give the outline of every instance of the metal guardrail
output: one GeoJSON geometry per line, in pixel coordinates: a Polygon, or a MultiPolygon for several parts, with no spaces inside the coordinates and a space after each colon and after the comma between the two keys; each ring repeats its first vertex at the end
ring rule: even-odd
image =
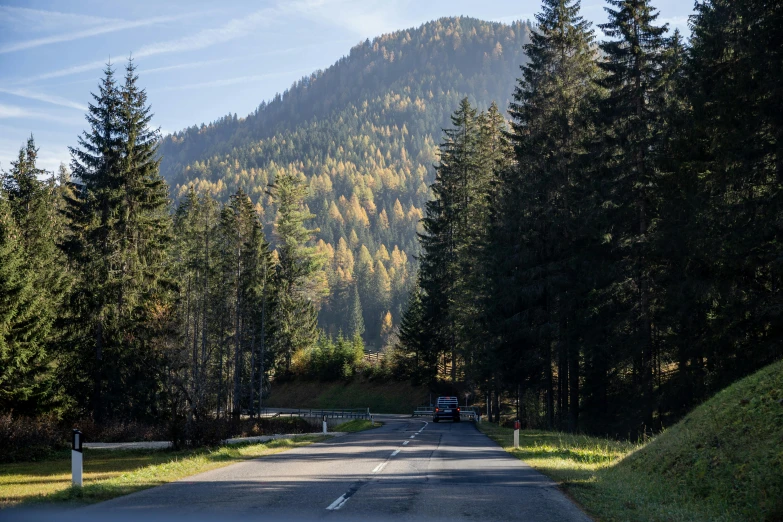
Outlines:
{"type": "Polygon", "coordinates": [[[268,408],[263,411],[262,416],[272,417],[297,416],[307,418],[325,418],[329,419],[338,418],[363,419],[371,419],[370,408],[344,409],[334,409],[330,410],[324,409],[278,409],[268,408]]]}

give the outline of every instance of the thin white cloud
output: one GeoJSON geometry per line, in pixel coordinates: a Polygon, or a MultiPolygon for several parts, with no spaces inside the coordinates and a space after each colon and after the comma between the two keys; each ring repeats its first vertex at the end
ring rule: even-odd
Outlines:
{"type": "Polygon", "coordinates": [[[253,75],[230,78],[192,84],[179,85],[160,89],[156,89],[156,92],[170,91],[187,90],[216,87],[220,87],[239,84],[244,84],[275,77],[295,75],[302,74],[314,70],[310,68],[256,75],[253,75]]]}
{"type": "Polygon", "coordinates": [[[23,79],[18,83],[32,83],[41,80],[62,77],[102,68],[106,65],[108,60],[100,60],[89,63],[65,68],[23,79]]]}
{"type": "Polygon", "coordinates": [[[406,11],[404,4],[412,3],[408,0],[300,0],[285,4],[302,16],[347,29],[361,37],[373,37],[413,25],[414,21],[401,17],[400,14],[406,11]]]}
{"type": "Polygon", "coordinates": [[[11,6],[0,6],[0,25],[5,26],[14,31],[28,33],[32,30],[46,32],[64,27],[79,27],[109,23],[120,22],[121,20],[74,13],[68,13],[11,6]]]}
{"type": "Polygon", "coordinates": [[[0,104],[0,119],[36,119],[60,122],[60,123],[73,124],[80,122],[80,117],[64,117],[44,112],[30,110],[22,107],[10,105],[0,104]]]}
{"type": "Polygon", "coordinates": [[[86,106],[58,96],[42,93],[30,91],[26,89],[8,89],[0,87],[0,93],[3,93],[34,100],[85,111],[88,110],[86,106]]]}
{"type": "MultiPolygon", "coordinates": [[[[145,75],[176,70],[189,69],[239,61],[245,61],[254,58],[266,56],[282,55],[319,47],[323,47],[321,43],[317,43],[279,49],[275,49],[263,52],[220,59],[191,62],[151,68],[147,69],[140,69],[137,73],[145,75]]],[[[337,40],[330,43],[338,42],[343,43],[353,43],[353,40],[337,40]]]]}
{"type": "Polygon", "coordinates": [[[219,27],[200,31],[191,36],[156,43],[144,46],[133,55],[138,58],[162,54],[198,50],[246,36],[260,27],[270,25],[279,14],[279,10],[275,8],[266,8],[243,17],[234,19],[219,27]]]}
{"type": "Polygon", "coordinates": [[[100,25],[79,31],[67,33],[13,43],[0,46],[0,54],[14,52],[33,48],[45,45],[70,41],[108,33],[152,25],[180,20],[193,15],[187,15],[183,16],[170,16],[156,17],[145,19],[129,21],[123,21],[100,25]]]}
{"type": "MultiPolygon", "coordinates": [[[[191,36],[148,45],[133,53],[134,58],[140,58],[162,54],[172,53],[203,49],[221,43],[227,42],[247,35],[260,27],[271,24],[281,14],[281,10],[276,8],[266,8],[241,18],[236,18],[217,28],[202,30],[191,36]]],[[[106,61],[101,60],[57,70],[19,80],[17,83],[28,83],[71,75],[101,68],[105,65],[106,61]]]]}
{"type": "Polygon", "coordinates": [[[195,68],[241,60],[249,58],[245,56],[237,57],[222,59],[200,61],[171,65],[139,70],[138,73],[144,75],[175,70],[195,68]]]}

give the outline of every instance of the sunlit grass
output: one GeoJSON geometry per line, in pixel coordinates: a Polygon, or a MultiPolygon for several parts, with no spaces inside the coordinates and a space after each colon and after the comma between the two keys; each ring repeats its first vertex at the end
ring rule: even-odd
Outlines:
{"type": "Polygon", "coordinates": [[[725,521],[734,520],[714,506],[709,506],[678,491],[676,486],[655,475],[635,471],[618,465],[625,458],[644,446],[631,443],[580,435],[541,431],[520,431],[520,449],[513,449],[513,430],[485,422],[479,428],[510,453],[551,478],[590,515],[601,521],[704,521],[725,521]]]}
{"type": "Polygon", "coordinates": [[[478,427],[507,451],[553,479],[592,516],[601,521],[693,521],[698,522],[783,521],[783,360],[728,387],[697,408],[680,422],[647,443],[638,445],[593,437],[541,431],[521,431],[519,449],[513,449],[513,430],[485,422],[478,427]]]}
{"type": "Polygon", "coordinates": [[[7,507],[21,503],[38,502],[59,502],[70,501],[84,503],[98,502],[179,479],[240,461],[257,458],[328,439],[330,436],[306,436],[293,439],[279,439],[262,443],[225,446],[213,449],[203,449],[176,451],[164,450],[84,450],[84,488],[71,488],[70,453],[62,453],[63,457],[45,461],[0,465],[0,507],[7,507]]]}
{"type": "Polygon", "coordinates": [[[348,422],[341,424],[335,428],[336,431],[352,433],[355,432],[363,431],[379,427],[383,424],[377,421],[375,422],[364,419],[355,419],[348,422]]]}

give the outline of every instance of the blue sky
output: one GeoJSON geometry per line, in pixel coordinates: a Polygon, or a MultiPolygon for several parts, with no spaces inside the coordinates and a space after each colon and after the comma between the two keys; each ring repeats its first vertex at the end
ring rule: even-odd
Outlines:
{"type": "MultiPolygon", "coordinates": [[[[142,86],[146,88],[155,115],[153,123],[166,134],[194,124],[212,121],[230,112],[243,116],[314,69],[325,69],[362,40],[403,28],[414,27],[439,17],[462,15],[503,22],[532,18],[540,5],[539,0],[284,0],[208,2],[173,0],[119,2],[100,0],[0,1],[0,168],[6,170],[31,132],[40,148],[40,166],[51,171],[70,159],[67,147],[76,144],[77,135],[85,128],[84,113],[92,91],[96,91],[103,65],[110,60],[121,69],[130,53],[135,57],[142,86]]],[[[662,21],[687,33],[687,19],[693,8],[692,0],[657,0],[662,21]]],[[[597,0],[582,0],[583,16],[596,23],[605,21],[604,3],[597,0]]]]}

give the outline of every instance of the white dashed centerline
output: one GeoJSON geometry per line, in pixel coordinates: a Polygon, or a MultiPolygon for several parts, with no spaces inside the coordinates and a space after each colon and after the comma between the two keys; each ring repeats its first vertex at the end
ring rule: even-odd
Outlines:
{"type": "Polygon", "coordinates": [[[378,473],[382,471],[388,463],[388,461],[386,461],[376,466],[377,467],[372,470],[372,473],[378,473]]]}
{"type": "Polygon", "coordinates": [[[344,505],[347,500],[346,494],[341,496],[326,508],[328,510],[338,510],[344,505]]]}
{"type": "Polygon", "coordinates": [[[410,441],[405,441],[404,443],[403,441],[403,446],[404,446],[408,445],[410,441]]]}

